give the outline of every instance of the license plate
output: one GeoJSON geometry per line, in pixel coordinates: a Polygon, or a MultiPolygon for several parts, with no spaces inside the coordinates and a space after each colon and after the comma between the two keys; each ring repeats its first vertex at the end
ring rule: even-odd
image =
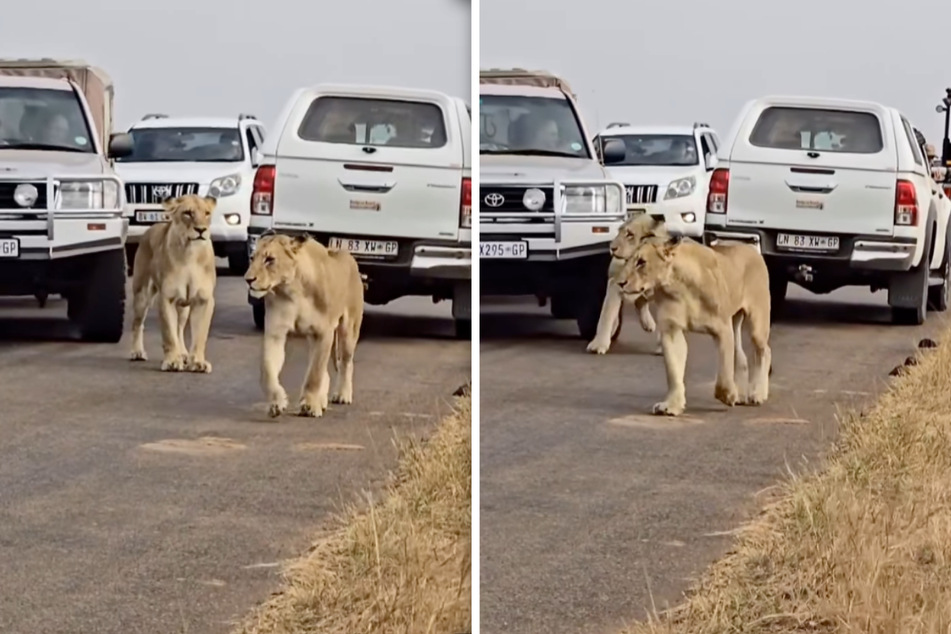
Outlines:
{"type": "Polygon", "coordinates": [[[480,258],[491,259],[525,259],[528,255],[528,244],[524,241],[519,241],[515,242],[480,242],[480,258]]]}
{"type": "Polygon", "coordinates": [[[778,248],[829,251],[838,250],[840,241],[838,236],[818,236],[778,233],[776,244],[778,248]]]}
{"type": "Polygon", "coordinates": [[[135,211],[135,218],[137,222],[146,223],[153,223],[168,221],[167,212],[161,211],[135,211]]]}
{"type": "Polygon", "coordinates": [[[394,257],[398,255],[398,242],[394,241],[381,241],[361,239],[352,239],[336,237],[331,237],[328,242],[329,248],[348,251],[354,255],[380,256],[383,257],[394,257]]]}
{"type": "Polygon", "coordinates": [[[20,254],[20,243],[18,238],[4,238],[0,240],[0,258],[18,258],[20,254]]]}

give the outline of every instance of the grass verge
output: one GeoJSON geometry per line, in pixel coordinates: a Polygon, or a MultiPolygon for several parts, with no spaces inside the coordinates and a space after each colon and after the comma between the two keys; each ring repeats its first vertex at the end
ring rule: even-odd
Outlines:
{"type": "Polygon", "coordinates": [[[367,493],[365,502],[348,508],[335,527],[320,537],[307,555],[286,567],[284,589],[258,608],[235,630],[235,634],[324,634],[403,633],[463,634],[471,628],[471,401],[468,395],[457,399],[455,413],[443,421],[428,441],[400,441],[400,464],[376,502],[367,493]]]}
{"type": "Polygon", "coordinates": [[[795,632],[932,633],[951,632],[951,340],[949,329],[938,349],[921,353],[918,365],[909,367],[870,410],[844,419],[840,438],[820,472],[786,481],[782,495],[741,531],[731,551],[706,572],[681,605],[633,626],[626,634],[678,632],[685,634],[795,632]]]}

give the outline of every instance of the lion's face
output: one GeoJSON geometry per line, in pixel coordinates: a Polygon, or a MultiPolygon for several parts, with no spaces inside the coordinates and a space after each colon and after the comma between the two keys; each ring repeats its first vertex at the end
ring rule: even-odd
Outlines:
{"type": "Polygon", "coordinates": [[[670,242],[659,244],[647,242],[636,248],[631,256],[617,274],[614,281],[625,296],[651,296],[655,288],[669,278],[673,255],[678,243],[670,242]]]}
{"type": "Polygon", "coordinates": [[[269,235],[260,238],[248,269],[244,277],[252,297],[259,298],[263,297],[276,288],[293,280],[296,274],[296,256],[299,249],[307,239],[306,237],[292,237],[284,235],[269,235]]]}
{"type": "Polygon", "coordinates": [[[630,259],[641,242],[649,238],[656,237],[664,238],[668,235],[663,220],[657,220],[646,214],[641,214],[626,221],[620,228],[618,233],[612,241],[610,247],[612,257],[623,260],[630,259]]]}
{"type": "Polygon", "coordinates": [[[211,240],[210,229],[213,212],[216,206],[216,199],[190,194],[165,201],[163,205],[169,216],[170,222],[184,233],[190,241],[211,240]]]}

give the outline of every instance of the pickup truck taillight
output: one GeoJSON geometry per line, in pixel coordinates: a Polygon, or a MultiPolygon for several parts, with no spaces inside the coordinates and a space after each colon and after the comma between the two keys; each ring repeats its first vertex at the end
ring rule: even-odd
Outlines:
{"type": "Polygon", "coordinates": [[[918,204],[916,191],[913,183],[906,180],[898,180],[896,188],[895,211],[895,215],[894,224],[901,226],[916,226],[918,222],[918,204]]]}
{"type": "Polygon", "coordinates": [[[274,186],[276,175],[276,167],[273,165],[263,165],[258,167],[254,177],[252,194],[251,199],[251,214],[256,215],[271,216],[273,212],[274,192],[274,186]]]}
{"type": "Polygon", "coordinates": [[[724,214],[727,212],[728,193],[729,185],[729,170],[724,168],[714,169],[711,175],[707,199],[707,213],[724,214]]]}
{"type": "Polygon", "coordinates": [[[471,178],[462,178],[462,185],[461,203],[460,214],[460,226],[463,228],[471,228],[471,178]]]}

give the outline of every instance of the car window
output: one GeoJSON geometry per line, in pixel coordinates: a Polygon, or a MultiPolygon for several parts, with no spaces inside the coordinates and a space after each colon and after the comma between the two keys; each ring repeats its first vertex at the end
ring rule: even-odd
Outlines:
{"type": "Polygon", "coordinates": [[[577,114],[567,98],[534,97],[516,95],[480,95],[480,153],[502,154],[509,153],[549,155],[553,153],[574,157],[591,158],[581,130],[577,114]]]}
{"type": "Polygon", "coordinates": [[[649,134],[615,135],[603,135],[602,140],[615,139],[622,141],[625,147],[626,155],[623,161],[611,164],[612,167],[619,166],[682,166],[697,165],[699,162],[697,144],[695,138],[692,134],[649,134]]]}
{"type": "Polygon", "coordinates": [[[441,148],[448,142],[443,110],[436,104],[416,101],[327,96],[314,99],[304,116],[298,131],[299,137],[306,141],[359,145],[379,145],[410,148],[441,148]]]}
{"type": "Polygon", "coordinates": [[[758,147],[793,150],[815,150],[829,152],[872,154],[882,151],[884,147],[880,121],[875,114],[865,112],[799,107],[768,107],[760,115],[749,137],[749,143],[758,147]]]}
{"type": "Polygon", "coordinates": [[[919,165],[924,166],[924,161],[922,144],[920,143],[909,122],[902,115],[901,120],[907,140],[911,146],[914,161],[919,165]]]}
{"type": "Polygon", "coordinates": [[[239,128],[197,127],[163,127],[159,128],[133,128],[130,132],[134,143],[132,155],[115,159],[121,162],[226,162],[243,161],[245,156],[239,128]]]}
{"type": "Polygon", "coordinates": [[[51,149],[78,152],[95,152],[90,129],[80,102],[73,91],[16,87],[2,87],[0,91],[0,150],[33,144],[40,144],[51,149]]]}

